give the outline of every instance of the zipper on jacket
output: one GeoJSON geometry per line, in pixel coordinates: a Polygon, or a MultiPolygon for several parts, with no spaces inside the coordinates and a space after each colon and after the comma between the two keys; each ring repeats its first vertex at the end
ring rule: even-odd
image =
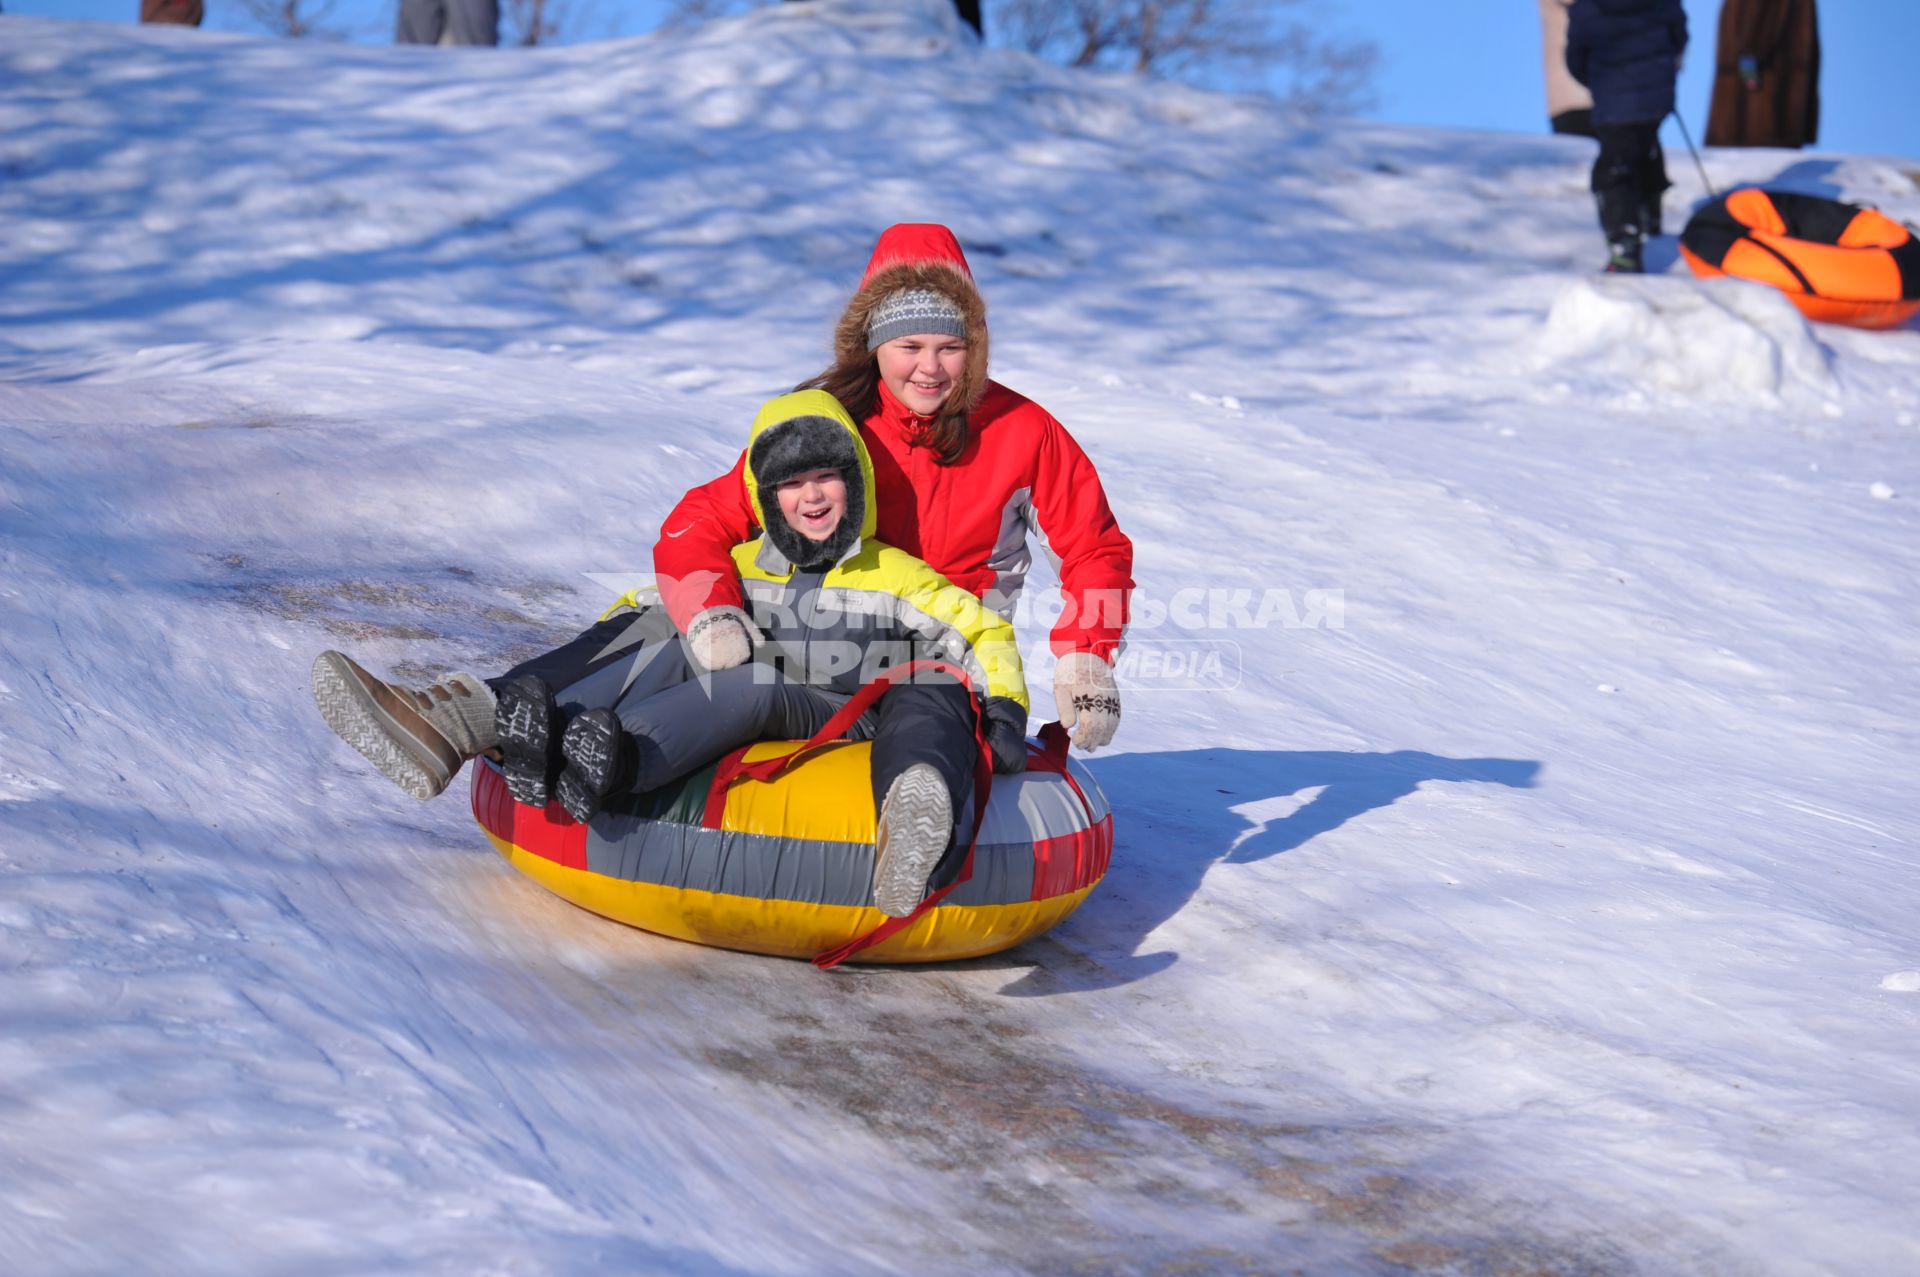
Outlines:
{"type": "Polygon", "coordinates": [[[819,605],[818,594],[824,580],[825,572],[796,570],[790,579],[795,595],[800,631],[799,642],[803,667],[802,678],[809,685],[820,686],[815,677],[816,662],[811,647],[813,641],[815,612],[819,605]]]}

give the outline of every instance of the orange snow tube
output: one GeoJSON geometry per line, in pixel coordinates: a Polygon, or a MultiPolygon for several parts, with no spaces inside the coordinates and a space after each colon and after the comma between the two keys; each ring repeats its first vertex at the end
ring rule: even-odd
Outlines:
{"type": "Polygon", "coordinates": [[[1876,211],[1812,195],[1741,188],[1709,202],[1691,217],[1680,238],[1680,253],[1698,276],[1729,275],[1765,283],[1782,290],[1808,319],[1872,329],[1895,328],[1920,311],[1920,241],[1910,229],[1876,211]]]}

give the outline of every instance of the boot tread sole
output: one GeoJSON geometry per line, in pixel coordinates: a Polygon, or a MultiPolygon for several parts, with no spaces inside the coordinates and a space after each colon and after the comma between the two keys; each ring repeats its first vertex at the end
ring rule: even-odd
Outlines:
{"type": "Polygon", "coordinates": [[[590,711],[572,721],[564,735],[562,749],[567,761],[598,787],[604,786],[613,765],[618,724],[605,712],[590,711]]]}
{"type": "Polygon", "coordinates": [[[548,784],[549,754],[552,747],[551,719],[552,707],[551,700],[521,687],[517,681],[502,687],[497,696],[496,733],[503,756],[501,770],[510,794],[517,803],[543,809],[550,799],[548,784]]]}
{"type": "Polygon", "coordinates": [[[554,800],[558,802],[571,818],[581,824],[588,824],[599,809],[599,801],[587,789],[576,773],[569,771],[562,773],[555,785],[554,800]]]}
{"type": "Polygon", "coordinates": [[[351,660],[340,653],[328,651],[317,658],[311,675],[314,697],[324,720],[340,737],[406,793],[424,802],[442,793],[450,783],[455,770],[385,711],[355,672],[351,660]]]}
{"type": "Polygon", "coordinates": [[[908,768],[894,781],[887,794],[876,834],[875,907],[891,918],[910,915],[925,896],[929,878],[944,853],[952,835],[952,804],[945,783],[933,769],[923,764],[908,768]]]}
{"type": "Polygon", "coordinates": [[[568,765],[556,785],[561,803],[575,820],[585,823],[601,808],[614,764],[617,734],[621,729],[610,712],[590,711],[572,720],[564,733],[561,748],[568,765]]]}

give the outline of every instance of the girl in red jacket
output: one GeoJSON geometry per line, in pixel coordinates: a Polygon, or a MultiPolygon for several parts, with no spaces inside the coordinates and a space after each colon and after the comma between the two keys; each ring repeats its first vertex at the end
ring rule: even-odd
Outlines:
{"type": "MultiPolygon", "coordinates": [[[[944,226],[901,225],[881,236],[861,286],[837,325],[835,363],[802,388],[824,388],[850,410],[871,458],[877,539],[908,552],[1009,619],[1031,561],[1026,538],[1034,531],[1057,563],[1065,607],[1053,631],[1056,709],[1080,750],[1090,751],[1111,741],[1121,713],[1110,662],[1120,646],[1131,589],[1132,545],[1117,526],[1092,465],[1062,425],[1039,406],[987,378],[986,311],[956,239],[944,226]]],[[[315,668],[315,691],[322,704],[351,705],[357,726],[339,730],[409,792],[424,799],[442,792],[467,759],[496,748],[516,799],[543,802],[557,778],[565,719],[552,694],[620,655],[629,615],[606,619],[564,646],[486,681],[461,673],[421,692],[383,682],[337,652],[324,654],[315,668]]],[[[970,795],[977,756],[975,697],[959,684],[915,680],[892,688],[877,704],[872,773],[882,860],[935,866],[927,890],[947,885],[963,861],[954,835],[970,795]]],[[[757,640],[733,557],[733,547],[758,535],[743,456],[731,472],[686,494],[665,522],[654,559],[662,601],[701,669],[716,672],[746,663],[757,640]]],[[[1019,724],[992,719],[988,739],[1018,741],[1026,723],[1017,703],[1001,697],[987,712],[1019,714],[1019,724]]],[[[994,748],[996,770],[1023,768],[1024,748],[994,748]]]]}
{"type": "MultiPolygon", "coordinates": [[[[1121,703],[1110,665],[1120,646],[1132,585],[1132,544],[1118,527],[1091,462],[1061,424],[1037,404],[988,379],[986,309],[955,236],[944,226],[904,224],[881,235],[859,288],[836,327],[834,364],[803,387],[825,389],[850,409],[873,460],[879,539],[904,549],[1010,618],[1031,561],[1028,533],[1037,533],[1058,566],[1065,609],[1053,632],[1056,709],[1080,750],[1090,751],[1112,740],[1121,703]]],[[[881,702],[873,755],[873,791],[882,826],[895,837],[938,838],[953,852],[955,824],[972,791],[975,722],[972,698],[960,687],[918,683],[893,689],[881,702]]],[[[729,551],[755,532],[742,460],[728,474],[690,491],[667,518],[655,550],[656,577],[666,606],[702,664],[720,670],[749,659],[754,635],[729,551]]],[[[928,886],[936,888],[958,871],[959,855],[947,854],[928,886]]]]}

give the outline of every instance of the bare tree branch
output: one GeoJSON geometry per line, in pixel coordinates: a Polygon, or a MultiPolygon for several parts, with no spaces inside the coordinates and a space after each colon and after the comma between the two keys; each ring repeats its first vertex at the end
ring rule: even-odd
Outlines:
{"type": "Polygon", "coordinates": [[[1321,36],[1306,19],[1282,20],[1281,10],[1300,8],[1300,0],[999,0],[988,15],[988,42],[1009,45],[1072,66],[1101,67],[1194,82],[1211,87],[1270,88],[1296,109],[1311,112],[1351,112],[1368,106],[1377,51],[1370,43],[1321,36]]]}
{"type": "Polygon", "coordinates": [[[337,31],[322,26],[331,16],[338,0],[238,0],[241,11],[270,34],[291,38],[339,35],[337,31]]]}
{"type": "Polygon", "coordinates": [[[565,0],[504,0],[502,16],[507,38],[506,43],[527,47],[553,42],[560,35],[567,16],[565,0]]]}
{"type": "MultiPolygon", "coordinates": [[[[1266,89],[1303,114],[1355,113],[1370,106],[1378,49],[1369,42],[1323,35],[1302,12],[1308,0],[988,0],[984,35],[988,44],[1019,48],[1067,66],[1111,69],[1191,82],[1208,88],[1266,89]]],[[[759,0],[675,0],[663,25],[683,27],[752,8],[759,0]]]]}
{"type": "Polygon", "coordinates": [[[661,25],[662,30],[677,30],[697,26],[707,21],[755,7],[762,0],[674,0],[663,18],[661,25]]]}

